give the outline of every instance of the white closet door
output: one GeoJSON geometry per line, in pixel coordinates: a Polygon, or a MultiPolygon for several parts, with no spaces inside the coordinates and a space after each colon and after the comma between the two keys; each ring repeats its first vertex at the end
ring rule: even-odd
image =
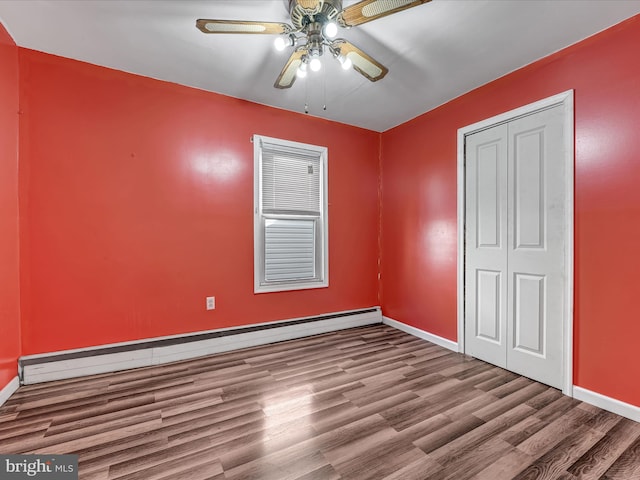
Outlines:
{"type": "Polygon", "coordinates": [[[503,124],[477,133],[467,138],[466,149],[466,176],[465,283],[465,353],[502,367],[506,367],[507,316],[507,182],[507,125],[503,124]]]}
{"type": "Polygon", "coordinates": [[[564,242],[566,225],[563,126],[563,107],[557,106],[468,136],[466,144],[465,267],[465,348],[467,354],[561,389],[563,378],[563,327],[565,280],[564,242]]]}
{"type": "Polygon", "coordinates": [[[563,327],[565,280],[564,238],[566,225],[565,204],[565,171],[563,133],[563,108],[559,106],[509,122],[508,239],[509,246],[508,267],[509,273],[508,284],[509,338],[507,354],[507,369],[558,388],[562,388],[563,374],[563,327]]]}

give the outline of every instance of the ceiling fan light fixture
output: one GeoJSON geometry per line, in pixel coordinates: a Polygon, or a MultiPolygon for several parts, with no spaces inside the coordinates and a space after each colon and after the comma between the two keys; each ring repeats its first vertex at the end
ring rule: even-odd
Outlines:
{"type": "Polygon", "coordinates": [[[304,78],[307,76],[308,70],[308,66],[306,61],[306,57],[303,57],[302,61],[296,71],[296,76],[299,78],[304,78]]]}
{"type": "Polygon", "coordinates": [[[347,57],[341,55],[337,58],[340,63],[343,70],[348,70],[352,68],[353,64],[351,60],[347,57]]]}
{"type": "Polygon", "coordinates": [[[286,41],[283,36],[279,36],[274,40],[274,45],[277,51],[283,51],[286,47],[286,41]]]}
{"type": "Polygon", "coordinates": [[[282,35],[277,37],[274,41],[274,45],[277,51],[283,51],[287,47],[291,46],[295,46],[296,42],[296,37],[292,34],[285,36],[282,35]]]}
{"type": "Polygon", "coordinates": [[[337,35],[338,31],[338,27],[336,23],[332,21],[330,21],[323,27],[324,36],[330,39],[332,39],[337,35]]]}
{"type": "Polygon", "coordinates": [[[322,62],[321,61],[318,57],[315,57],[311,59],[309,63],[309,67],[312,71],[316,72],[320,70],[322,66],[322,62]]]}

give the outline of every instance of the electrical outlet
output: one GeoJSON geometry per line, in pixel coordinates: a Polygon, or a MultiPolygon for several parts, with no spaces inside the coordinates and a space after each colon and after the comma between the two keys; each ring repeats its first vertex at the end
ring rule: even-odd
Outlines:
{"type": "Polygon", "coordinates": [[[206,309],[209,310],[214,310],[215,308],[215,297],[211,296],[213,297],[206,297],[206,309]]]}

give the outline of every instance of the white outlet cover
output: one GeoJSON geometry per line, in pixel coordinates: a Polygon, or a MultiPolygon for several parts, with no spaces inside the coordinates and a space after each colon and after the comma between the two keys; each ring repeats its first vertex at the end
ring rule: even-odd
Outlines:
{"type": "Polygon", "coordinates": [[[207,310],[211,310],[215,309],[215,297],[206,297],[206,306],[207,310]]]}

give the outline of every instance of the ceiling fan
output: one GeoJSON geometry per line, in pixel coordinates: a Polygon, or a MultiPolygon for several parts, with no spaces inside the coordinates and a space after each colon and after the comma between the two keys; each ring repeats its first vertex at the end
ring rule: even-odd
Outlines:
{"type": "Polygon", "coordinates": [[[279,51],[289,47],[295,48],[273,86],[281,89],[290,88],[298,77],[306,77],[308,70],[316,71],[321,69],[322,64],[320,59],[326,50],[339,61],[345,70],[352,68],[374,83],[382,78],[389,72],[386,67],[345,39],[335,38],[338,32],[338,25],[345,28],[352,27],[426,3],[431,0],[364,0],[342,9],[342,0],[288,0],[291,23],[210,19],[198,19],[195,26],[206,34],[267,34],[276,35],[275,46],[279,51]]]}

